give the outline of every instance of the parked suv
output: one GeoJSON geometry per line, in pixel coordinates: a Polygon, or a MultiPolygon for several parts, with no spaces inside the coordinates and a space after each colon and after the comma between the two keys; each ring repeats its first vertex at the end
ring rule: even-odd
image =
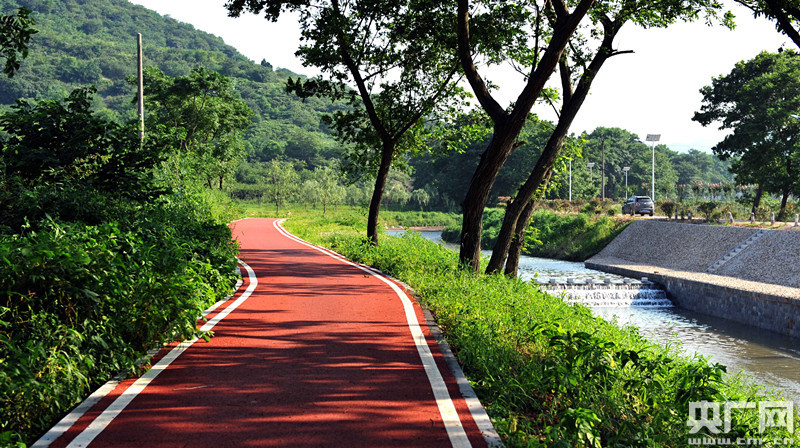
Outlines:
{"type": "Polygon", "coordinates": [[[632,196],[626,200],[622,207],[622,213],[632,215],[637,214],[643,215],[648,214],[653,217],[655,206],[653,200],[648,196],[632,196]]]}

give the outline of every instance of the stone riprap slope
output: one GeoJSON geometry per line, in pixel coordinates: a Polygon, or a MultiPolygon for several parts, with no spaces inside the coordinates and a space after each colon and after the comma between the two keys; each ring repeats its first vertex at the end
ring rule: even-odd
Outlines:
{"type": "Polygon", "coordinates": [[[637,220],[632,223],[604,249],[592,259],[620,259],[632,264],[661,267],[674,270],[698,272],[704,272],[715,262],[737,247],[757,231],[749,228],[728,227],[645,220],[637,220]]]}
{"type": "Polygon", "coordinates": [[[800,338],[800,236],[800,231],[793,229],[780,231],[640,220],[629,225],[616,239],[597,255],[586,261],[586,267],[631,277],[646,277],[662,286],[675,304],[684,308],[800,338]]]}
{"type": "Polygon", "coordinates": [[[766,231],[763,236],[736,256],[732,258],[716,271],[716,274],[740,279],[800,288],[800,231],[794,230],[786,230],[784,231],[766,231]]]}

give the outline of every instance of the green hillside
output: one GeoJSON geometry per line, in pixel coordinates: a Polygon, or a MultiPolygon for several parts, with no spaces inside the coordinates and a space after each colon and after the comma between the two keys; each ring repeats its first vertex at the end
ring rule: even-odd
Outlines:
{"type": "Polygon", "coordinates": [[[50,99],[63,98],[75,87],[94,84],[98,89],[97,108],[120,120],[134,119],[135,110],[133,103],[134,88],[125,81],[126,76],[135,75],[136,33],[141,32],[144,37],[145,66],[156,66],[169,76],[187,75],[193,67],[202,66],[233,78],[236,89],[255,113],[254,120],[246,135],[251,160],[267,160],[280,156],[302,160],[313,168],[321,159],[332,157],[338,145],[320,123],[320,114],[331,109],[330,103],[314,98],[302,101],[284,91],[285,79],[298,76],[287,70],[275,70],[265,60],[260,64],[252,62],[218,37],[198,30],[192,26],[122,0],[0,0],[0,12],[9,13],[22,6],[32,10],[39,33],[33,36],[30,54],[15,77],[0,79],[0,105],[8,105],[21,98],[50,99]]]}

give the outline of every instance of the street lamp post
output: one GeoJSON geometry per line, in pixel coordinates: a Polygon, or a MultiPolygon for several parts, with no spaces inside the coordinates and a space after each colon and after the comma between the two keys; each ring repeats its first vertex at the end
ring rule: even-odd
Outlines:
{"type": "Polygon", "coordinates": [[[652,142],[652,166],[651,189],[651,200],[655,201],[654,191],[655,187],[655,178],[654,174],[655,166],[655,151],[654,153],[655,143],[660,140],[660,134],[647,134],[645,141],[652,142]]]}
{"type": "Polygon", "coordinates": [[[586,164],[590,171],[590,180],[592,180],[592,184],[593,184],[592,173],[592,169],[595,165],[595,163],[594,162],[590,162],[586,164]]]}
{"type": "Polygon", "coordinates": [[[602,143],[602,167],[601,188],[601,200],[605,202],[605,138],[603,138],[602,143]]]}
{"type": "Polygon", "coordinates": [[[622,168],[625,174],[625,186],[626,192],[625,196],[627,199],[628,195],[628,172],[630,169],[630,167],[628,166],[622,168]]]}

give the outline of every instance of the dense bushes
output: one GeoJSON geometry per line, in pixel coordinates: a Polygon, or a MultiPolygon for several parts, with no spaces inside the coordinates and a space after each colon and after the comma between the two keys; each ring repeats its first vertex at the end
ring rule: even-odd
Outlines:
{"type": "MultiPolygon", "coordinates": [[[[588,308],[568,305],[559,299],[542,293],[535,285],[501,276],[479,276],[458,269],[456,254],[414,235],[383,240],[378,248],[369,246],[350,228],[309,220],[290,219],[286,224],[290,231],[328,246],[354,260],[371,265],[409,284],[421,302],[432,310],[471,382],[508,446],[586,447],[687,446],[689,403],[699,401],[759,401],[754,388],[724,374],[726,368],[699,358],[685,358],[671,349],[652,344],[640,337],[634,328],[622,328],[593,316],[588,308]]],[[[788,438],[797,441],[797,436],[778,429],[759,434],[756,413],[734,413],[731,432],[724,437],[788,438]]]]}
{"type": "Polygon", "coordinates": [[[149,143],[140,146],[137,129],[107,121],[91,113],[87,90],[77,90],[62,102],[22,103],[0,119],[0,125],[8,134],[0,153],[0,303],[0,446],[31,443],[94,388],[115,374],[132,369],[135,360],[162,343],[195,335],[198,316],[212,303],[233,291],[236,247],[225,223],[232,215],[220,192],[210,192],[193,184],[166,183],[167,173],[158,173],[166,148],[149,143]]]}
{"type": "Polygon", "coordinates": [[[36,231],[0,236],[0,297],[0,359],[4,360],[0,374],[0,418],[4,430],[27,442],[48,428],[60,414],[68,410],[94,387],[117,373],[129,369],[146,350],[166,341],[188,337],[196,332],[196,319],[207,306],[230,292],[233,282],[235,248],[225,225],[194,220],[178,207],[162,204],[142,211],[138,218],[128,223],[106,223],[95,226],[49,221],[36,231]]]}

